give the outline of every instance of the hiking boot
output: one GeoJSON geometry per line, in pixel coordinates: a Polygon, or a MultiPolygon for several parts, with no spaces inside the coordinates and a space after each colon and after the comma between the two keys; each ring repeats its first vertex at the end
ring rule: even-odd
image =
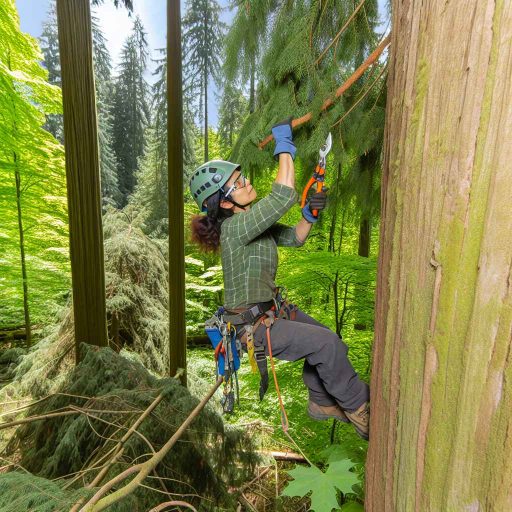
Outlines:
{"type": "Polygon", "coordinates": [[[328,406],[324,406],[317,404],[309,399],[308,406],[308,415],[313,419],[318,420],[322,420],[335,419],[347,423],[349,422],[345,413],[338,405],[328,406]]]}
{"type": "Polygon", "coordinates": [[[357,410],[352,412],[344,411],[345,414],[348,419],[353,425],[358,435],[365,440],[369,440],[369,429],[370,413],[369,402],[364,402],[357,410]]]}

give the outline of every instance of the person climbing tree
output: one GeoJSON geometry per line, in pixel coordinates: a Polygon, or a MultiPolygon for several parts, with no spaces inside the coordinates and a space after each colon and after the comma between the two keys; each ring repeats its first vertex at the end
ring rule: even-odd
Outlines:
{"type": "Polygon", "coordinates": [[[294,157],[296,149],[292,139],[292,128],[289,120],[275,125],[271,130],[275,140],[274,156],[279,162],[278,172],[270,194],[252,206],[258,194],[249,180],[243,175],[239,164],[218,160],[206,162],[193,173],[190,182],[190,190],[199,208],[205,215],[197,215],[191,220],[192,238],[204,251],[216,251],[220,249],[224,282],[226,320],[235,325],[245,349],[251,354],[253,345],[262,378],[260,400],[266,391],[268,376],[264,354],[288,361],[304,360],[303,379],[309,391],[308,414],[315,420],[335,419],[353,424],[358,434],[366,440],[369,435],[369,386],[358,377],[347,356],[348,348],[335,333],[281,297],[280,291],[274,282],[277,269],[277,246],[299,247],[305,243],[312,226],[319,219],[312,212],[324,210],[328,196],[325,191],[313,194],[302,210],[302,218],[294,228],[277,222],[297,201],[298,195],[294,187],[295,183],[294,157]]]}

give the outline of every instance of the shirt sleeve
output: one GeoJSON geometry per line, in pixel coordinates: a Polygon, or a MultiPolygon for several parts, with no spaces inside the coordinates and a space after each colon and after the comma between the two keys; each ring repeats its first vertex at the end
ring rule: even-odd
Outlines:
{"type": "Polygon", "coordinates": [[[224,222],[227,228],[226,236],[232,239],[236,239],[240,244],[245,245],[267,230],[279,220],[298,200],[298,195],[295,189],[282,184],[273,183],[272,188],[272,192],[267,196],[263,198],[247,211],[236,214],[231,217],[224,222]]]}
{"type": "Polygon", "coordinates": [[[287,226],[283,224],[277,223],[272,226],[268,229],[275,241],[278,246],[291,247],[298,247],[303,246],[305,241],[302,241],[297,238],[296,231],[295,227],[287,226]]]}

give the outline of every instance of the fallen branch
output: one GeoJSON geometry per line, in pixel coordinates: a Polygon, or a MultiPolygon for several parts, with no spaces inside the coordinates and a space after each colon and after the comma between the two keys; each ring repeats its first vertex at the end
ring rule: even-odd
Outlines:
{"type": "MultiPolygon", "coordinates": [[[[338,88],[335,93],[334,98],[328,98],[322,103],[321,111],[325,111],[334,103],[334,99],[338,98],[345,92],[360,78],[370,65],[374,63],[379,57],[387,46],[390,44],[391,38],[391,32],[379,45],[359,68],[349,77],[347,81],[338,88]]],[[[311,120],[312,118],[312,112],[310,112],[301,117],[293,120],[291,123],[292,128],[295,128],[311,120]]],[[[273,135],[269,135],[262,141],[258,145],[259,149],[263,149],[273,138],[273,135]]]]}
{"type": "Polygon", "coordinates": [[[198,511],[190,504],[186,502],[182,501],[169,501],[161,504],[151,509],[149,512],[160,512],[171,506],[179,506],[188,508],[193,511],[196,512],[198,511]]]}
{"type": "Polygon", "coordinates": [[[308,463],[307,459],[298,453],[292,452],[268,451],[270,452],[259,452],[268,455],[272,457],[276,460],[293,462],[304,463],[308,463]]]}
{"type": "MultiPolygon", "coordinates": [[[[111,467],[121,458],[124,452],[126,442],[128,441],[132,434],[136,432],[138,428],[141,424],[152,412],[159,404],[162,400],[164,395],[161,392],[139,417],[118,442],[114,448],[108,453],[114,452],[108,462],[106,462],[98,474],[86,487],[87,489],[91,489],[99,485],[106,475],[111,467]]],[[[76,512],[83,503],[85,497],[76,503],[69,512],[76,512]]],[[[184,373],[184,369],[179,368],[173,378],[180,379],[184,373]]]]}
{"type": "Polygon", "coordinates": [[[213,395],[223,382],[223,378],[220,376],[215,385],[210,389],[208,393],[198,405],[193,410],[175,433],[159,451],[149,459],[143,463],[138,464],[129,468],[106,483],[97,492],[85,505],[81,510],[83,512],[97,512],[101,511],[131,494],[149,474],[165,457],[170,450],[201,411],[213,395]],[[112,487],[121,482],[134,473],[137,475],[127,484],[108,496],[103,497],[112,487]]]}

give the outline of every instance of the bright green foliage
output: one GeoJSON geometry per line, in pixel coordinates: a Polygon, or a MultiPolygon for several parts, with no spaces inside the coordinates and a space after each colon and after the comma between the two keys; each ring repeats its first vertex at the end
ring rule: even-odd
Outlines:
{"type": "Polygon", "coordinates": [[[322,512],[330,512],[334,509],[336,510],[340,508],[337,498],[337,489],[343,493],[348,493],[352,492],[352,487],[359,482],[357,475],[349,470],[354,466],[352,461],[348,459],[342,460],[331,460],[328,464],[327,470],[323,472],[315,466],[305,467],[300,465],[288,472],[294,479],[284,490],[282,494],[286,496],[304,496],[311,491],[311,511],[322,512]]]}
{"type": "Polygon", "coordinates": [[[300,297],[304,302],[313,316],[326,319],[326,312],[332,312],[332,318],[335,330],[340,336],[344,327],[356,318],[364,318],[369,326],[373,325],[373,313],[376,266],[376,259],[349,255],[337,255],[327,251],[313,252],[301,250],[294,253],[292,258],[291,253],[287,250],[285,259],[281,262],[279,270],[279,283],[287,288],[292,301],[300,297]],[[358,292],[361,287],[365,288],[364,293],[358,292]]]}
{"type": "Polygon", "coordinates": [[[44,130],[45,114],[61,112],[60,89],[47,83],[48,73],[40,64],[43,57],[36,40],[20,31],[18,15],[13,0],[1,0],[0,5],[0,109],[2,115],[0,122],[0,232],[0,294],[2,298],[0,324],[23,323],[23,299],[15,176],[19,175],[19,183],[21,219],[23,225],[30,304],[34,310],[33,321],[38,322],[52,309],[51,303],[69,287],[67,224],[67,205],[65,187],[65,173],[63,148],[50,133],[44,130]]]}
{"type": "Polygon", "coordinates": [[[150,122],[149,95],[149,87],[143,75],[146,69],[148,56],[148,49],[146,35],[141,20],[137,17],[134,23],[132,32],[125,42],[121,54],[120,70],[115,82],[112,110],[113,124],[113,147],[117,159],[119,172],[118,179],[119,187],[122,197],[121,206],[126,205],[129,195],[133,192],[136,181],[135,173],[138,166],[138,158],[143,154],[145,141],[145,131],[150,122]]]}

